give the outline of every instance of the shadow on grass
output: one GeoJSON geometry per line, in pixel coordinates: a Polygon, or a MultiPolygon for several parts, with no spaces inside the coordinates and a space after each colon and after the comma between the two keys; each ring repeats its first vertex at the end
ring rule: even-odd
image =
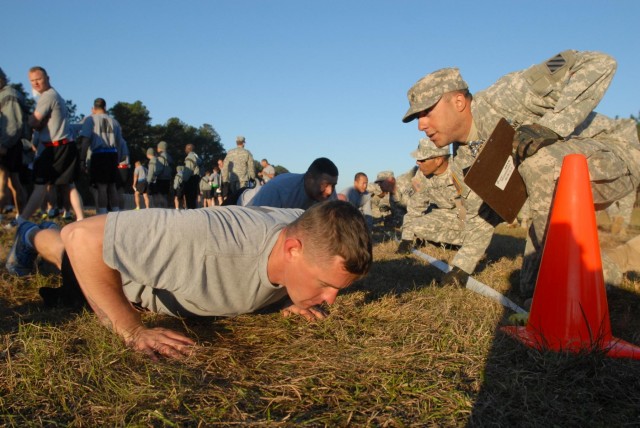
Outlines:
{"type": "Polygon", "coordinates": [[[502,258],[506,258],[510,260],[514,260],[523,254],[525,245],[525,241],[523,237],[506,235],[502,234],[494,233],[486,252],[485,258],[483,259],[484,265],[494,262],[502,258]]]}
{"type": "Polygon", "coordinates": [[[346,289],[340,292],[341,295],[346,295],[358,292],[364,292],[365,295],[363,303],[369,303],[377,300],[386,295],[399,295],[414,290],[441,278],[443,274],[439,269],[425,263],[419,259],[413,256],[408,256],[397,259],[382,261],[377,261],[373,265],[370,272],[365,280],[356,282],[346,289]]]}
{"type": "MultiPolygon", "coordinates": [[[[374,263],[370,272],[365,280],[356,282],[345,290],[341,291],[340,295],[346,295],[357,292],[365,292],[364,303],[369,303],[389,294],[398,295],[433,284],[440,280],[444,274],[441,270],[414,256],[407,256],[388,260],[378,261],[374,263]]],[[[505,258],[513,260],[521,256],[524,250],[524,241],[521,237],[504,235],[495,233],[484,257],[479,263],[474,275],[479,273],[491,266],[492,263],[505,258]]],[[[431,256],[433,252],[428,249],[432,245],[427,243],[420,249],[431,256]]],[[[511,285],[519,278],[515,274],[511,280],[511,285]]],[[[446,259],[442,257],[438,260],[448,263],[446,259]]]]}
{"type": "MultiPolygon", "coordinates": [[[[496,326],[493,341],[486,359],[481,385],[468,421],[469,426],[638,426],[640,422],[640,361],[606,357],[603,350],[573,354],[564,352],[540,351],[526,346],[508,336],[496,326]]],[[[545,286],[536,291],[535,299],[541,299],[535,309],[538,316],[545,317],[545,311],[557,310],[557,303],[566,298],[568,318],[582,315],[585,319],[598,319],[597,311],[591,303],[597,300],[599,292],[578,287],[601,286],[587,269],[588,263],[579,262],[592,256],[588,244],[575,237],[559,225],[555,232],[562,238],[553,242],[561,247],[545,262],[548,269],[538,277],[551,282],[542,282],[545,286]],[[567,264],[580,267],[582,276],[574,273],[566,278],[580,278],[566,285],[555,280],[566,276],[564,270],[567,264]],[[571,248],[582,253],[565,258],[564,247],[571,248]],[[581,309],[574,309],[579,303],[581,309]]],[[[640,319],[637,315],[640,308],[640,296],[625,288],[611,288],[607,294],[612,336],[640,345],[640,319]]],[[[516,275],[512,275],[510,295],[517,286],[516,275]]],[[[506,318],[513,313],[505,309],[501,324],[506,324],[506,318]]],[[[579,332],[568,332],[569,336],[578,337],[579,332]]],[[[556,326],[565,334],[564,326],[556,326]]]]}
{"type": "MultiPolygon", "coordinates": [[[[575,354],[540,351],[527,347],[501,331],[500,327],[507,324],[507,319],[513,312],[505,308],[500,324],[496,326],[482,375],[480,388],[469,397],[474,403],[466,425],[475,427],[494,426],[640,426],[640,361],[606,357],[602,351],[575,354]]],[[[415,288],[416,283],[424,284],[443,275],[435,268],[424,265],[415,260],[402,259],[380,262],[367,281],[368,293],[366,299],[370,301],[389,293],[399,294],[415,288]]],[[[610,288],[607,294],[612,336],[640,346],[640,296],[631,290],[640,280],[640,274],[627,274],[626,288],[610,288]]],[[[495,233],[485,256],[474,273],[480,273],[502,258],[514,260],[522,255],[525,243],[522,237],[495,233]]],[[[519,269],[514,269],[509,276],[509,289],[503,293],[510,297],[519,297],[519,269]]],[[[565,239],[563,245],[570,245],[565,239]]]]}
{"type": "Polygon", "coordinates": [[[4,299],[0,299],[0,334],[8,334],[16,332],[20,323],[30,323],[54,326],[63,324],[76,317],[79,311],[73,312],[67,309],[58,308],[54,309],[46,308],[41,300],[36,300],[17,304],[9,302],[4,299]]]}
{"type": "MultiPolygon", "coordinates": [[[[497,329],[487,358],[481,386],[467,424],[474,427],[495,426],[637,426],[640,422],[640,361],[609,358],[599,352],[578,354],[559,353],[529,348],[497,329]]],[[[640,300],[636,294],[619,289],[610,292],[608,296],[613,336],[640,345],[640,322],[637,316],[640,300]]],[[[505,318],[512,313],[505,309],[505,318]]]]}

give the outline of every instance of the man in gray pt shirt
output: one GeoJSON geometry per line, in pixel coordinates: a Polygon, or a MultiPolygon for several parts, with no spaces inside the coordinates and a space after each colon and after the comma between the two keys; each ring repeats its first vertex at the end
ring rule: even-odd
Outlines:
{"type": "Polygon", "coordinates": [[[10,258],[16,269],[25,272],[32,269],[38,253],[62,271],[63,283],[76,282],[101,321],[124,339],[129,346],[154,358],[160,355],[176,358],[191,352],[194,341],[180,333],[166,329],[145,327],[135,306],[151,311],[176,316],[231,316],[255,311],[289,296],[291,304],[282,311],[284,315],[298,314],[309,320],[322,319],[327,315],[318,305],[333,303],[338,292],[366,274],[372,262],[372,246],[364,219],[355,207],[344,201],[326,201],[306,210],[235,206],[181,211],[157,209],[115,212],[90,218],[67,226],[58,232],[53,223],[34,224],[26,222],[20,225],[10,258]],[[139,236],[149,237],[143,244],[139,236]]]}
{"type": "Polygon", "coordinates": [[[50,85],[49,76],[44,68],[37,66],[30,69],[28,74],[33,90],[39,94],[35,109],[28,119],[29,126],[40,133],[37,152],[33,165],[34,188],[24,208],[16,219],[17,224],[27,221],[44,200],[49,185],[56,185],[71,205],[78,221],[84,218],[82,199],[74,183],[79,173],[78,152],[77,147],[71,136],[67,109],[65,101],[55,89],[50,85]]]}

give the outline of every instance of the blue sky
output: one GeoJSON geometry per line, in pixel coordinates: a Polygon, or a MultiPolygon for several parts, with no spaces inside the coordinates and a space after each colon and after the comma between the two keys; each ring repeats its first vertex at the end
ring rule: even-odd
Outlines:
{"type": "Polygon", "coordinates": [[[339,190],[351,184],[354,173],[365,171],[372,180],[380,170],[406,171],[414,164],[409,154],[422,136],[414,122],[405,125],[400,121],[408,106],[406,91],[418,78],[441,67],[458,66],[473,93],[487,87],[503,74],[543,61],[563,49],[596,50],[612,54],[618,61],[617,75],[597,110],[611,116],[627,117],[640,111],[639,1],[481,1],[355,0],[313,2],[301,0],[156,1],[140,0],[99,2],[22,0],[3,2],[0,64],[12,82],[22,82],[28,89],[27,69],[37,64],[47,68],[53,86],[87,115],[94,97],[104,97],[108,103],[143,101],[156,125],[174,116],[193,126],[210,123],[220,135],[225,149],[233,148],[236,135],[244,135],[255,158],[266,158],[295,172],[303,172],[315,157],[326,156],[333,160],[340,169],[339,190]]]}

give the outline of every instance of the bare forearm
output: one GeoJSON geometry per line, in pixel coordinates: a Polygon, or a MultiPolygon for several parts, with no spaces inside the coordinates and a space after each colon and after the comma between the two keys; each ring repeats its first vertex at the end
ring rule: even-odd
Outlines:
{"type": "Polygon", "coordinates": [[[138,330],[143,327],[139,313],[132,307],[123,292],[120,273],[106,265],[102,258],[102,248],[104,228],[107,216],[97,216],[64,228],[61,235],[68,255],[81,288],[91,306],[102,323],[127,340],[138,330]]]}
{"type": "Polygon", "coordinates": [[[78,275],[78,279],[82,289],[89,303],[103,325],[110,329],[123,338],[128,344],[138,331],[144,328],[140,315],[131,305],[122,292],[122,287],[119,273],[116,278],[107,279],[108,273],[104,272],[105,276],[99,279],[95,278],[87,278],[86,275],[84,280],[78,275]]]}
{"type": "Polygon", "coordinates": [[[122,288],[122,281],[120,273],[105,264],[102,257],[103,238],[107,215],[92,217],[65,227],[60,234],[81,288],[91,306],[103,324],[122,337],[127,345],[135,350],[146,354],[154,360],[159,354],[172,358],[180,358],[191,353],[194,342],[180,333],[160,328],[147,328],[143,325],[140,314],[135,310],[126,297],[122,288]]]}
{"type": "Polygon", "coordinates": [[[33,114],[29,117],[28,122],[29,126],[38,131],[39,131],[44,128],[46,124],[46,120],[41,117],[39,117],[35,114],[33,114]]]}

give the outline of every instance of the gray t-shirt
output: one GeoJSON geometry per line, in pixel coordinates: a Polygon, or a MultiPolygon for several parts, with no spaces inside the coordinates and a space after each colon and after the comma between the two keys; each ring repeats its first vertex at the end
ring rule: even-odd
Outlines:
{"type": "Polygon", "coordinates": [[[342,190],[340,194],[344,195],[351,204],[358,208],[363,215],[371,215],[371,198],[369,193],[365,191],[365,193],[361,193],[352,186],[342,190]]]}
{"type": "Polygon", "coordinates": [[[27,137],[22,135],[23,128],[23,124],[27,119],[23,113],[22,105],[24,102],[22,95],[17,90],[7,84],[0,92],[0,145],[8,149],[12,147],[19,142],[21,137],[27,137]]]}
{"type": "Polygon", "coordinates": [[[262,176],[263,180],[265,183],[271,180],[273,178],[269,176],[273,176],[274,179],[275,177],[275,168],[271,165],[270,164],[265,167],[264,167],[262,171],[263,175],[262,176]]]}
{"type": "Polygon", "coordinates": [[[134,175],[138,174],[137,175],[137,182],[146,182],[147,180],[147,170],[145,166],[141,165],[136,167],[134,171],[134,175]]]}
{"type": "Polygon", "coordinates": [[[122,277],[124,293],[130,301],[156,312],[177,316],[232,316],[257,310],[279,300],[287,295],[285,287],[271,284],[267,275],[267,260],[280,231],[302,214],[303,210],[229,206],[212,209],[181,210],[153,209],[141,211],[128,211],[109,213],[105,227],[103,257],[108,266],[119,271],[122,277]]]}
{"type": "Polygon", "coordinates": [[[129,152],[125,149],[126,143],[122,135],[120,124],[113,118],[106,114],[92,114],[84,119],[81,131],[80,136],[90,139],[90,150],[94,153],[109,151],[114,148],[119,154],[119,160],[124,151],[129,152]]]}
{"type": "Polygon", "coordinates": [[[366,190],[364,193],[360,193],[355,187],[351,186],[341,191],[340,194],[344,195],[351,204],[358,208],[365,218],[368,227],[371,229],[373,225],[373,220],[371,202],[371,196],[366,190]]]}
{"type": "Polygon", "coordinates": [[[35,111],[41,114],[46,124],[39,132],[40,142],[58,141],[70,137],[69,125],[65,100],[59,95],[55,89],[51,88],[41,94],[36,105],[35,111]]]}

